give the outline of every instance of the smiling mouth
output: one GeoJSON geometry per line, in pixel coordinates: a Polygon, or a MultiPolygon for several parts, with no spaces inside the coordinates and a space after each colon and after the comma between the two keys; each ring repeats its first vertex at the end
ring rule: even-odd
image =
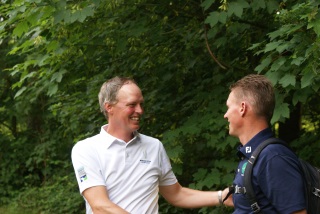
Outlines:
{"type": "Polygon", "coordinates": [[[129,119],[136,121],[138,121],[139,123],[140,119],[139,117],[132,117],[129,119]]]}

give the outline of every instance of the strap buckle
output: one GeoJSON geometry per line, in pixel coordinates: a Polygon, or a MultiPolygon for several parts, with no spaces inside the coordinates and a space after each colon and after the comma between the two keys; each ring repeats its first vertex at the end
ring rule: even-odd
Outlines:
{"type": "Polygon", "coordinates": [[[312,192],[315,196],[320,197],[320,189],[318,189],[314,187],[312,191],[312,192]]]}
{"type": "Polygon", "coordinates": [[[234,193],[239,194],[246,194],[246,188],[245,187],[241,187],[237,185],[235,186],[234,187],[234,193]]]}
{"type": "Polygon", "coordinates": [[[255,202],[255,203],[250,205],[253,212],[255,213],[259,213],[261,210],[257,202],[255,202]]]}

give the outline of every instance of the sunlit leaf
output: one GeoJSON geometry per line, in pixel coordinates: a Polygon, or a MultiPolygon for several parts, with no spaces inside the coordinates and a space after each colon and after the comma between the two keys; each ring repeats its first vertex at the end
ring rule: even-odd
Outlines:
{"type": "Polygon", "coordinates": [[[23,33],[25,33],[29,30],[29,26],[27,22],[28,21],[23,21],[19,23],[18,23],[14,30],[13,29],[13,34],[19,37],[21,37],[23,33]]]}
{"type": "Polygon", "coordinates": [[[23,86],[25,87],[23,87],[20,89],[19,90],[15,95],[14,98],[16,98],[20,96],[27,88],[28,87],[23,86]]]}

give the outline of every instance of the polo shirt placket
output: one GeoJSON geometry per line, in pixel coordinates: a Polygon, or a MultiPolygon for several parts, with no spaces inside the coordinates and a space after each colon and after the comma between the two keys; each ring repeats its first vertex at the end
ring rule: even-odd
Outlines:
{"type": "Polygon", "coordinates": [[[135,138],[130,141],[131,142],[126,143],[125,148],[125,164],[126,166],[131,165],[135,160],[136,162],[136,158],[135,156],[137,155],[138,151],[136,148],[138,143],[136,140],[136,136],[135,138]]]}

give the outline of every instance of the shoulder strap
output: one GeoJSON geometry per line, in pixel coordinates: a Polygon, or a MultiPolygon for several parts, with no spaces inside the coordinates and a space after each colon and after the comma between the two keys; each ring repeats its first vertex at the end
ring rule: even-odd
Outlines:
{"type": "Polygon", "coordinates": [[[254,151],[248,161],[244,174],[244,186],[246,190],[246,196],[250,203],[251,208],[254,213],[262,213],[261,209],[258,204],[256,199],[254,190],[253,189],[251,181],[252,177],[252,173],[253,167],[260,153],[267,145],[272,144],[276,144],[274,143],[281,144],[287,146],[288,146],[285,142],[279,139],[275,138],[269,138],[261,143],[254,151]]]}

